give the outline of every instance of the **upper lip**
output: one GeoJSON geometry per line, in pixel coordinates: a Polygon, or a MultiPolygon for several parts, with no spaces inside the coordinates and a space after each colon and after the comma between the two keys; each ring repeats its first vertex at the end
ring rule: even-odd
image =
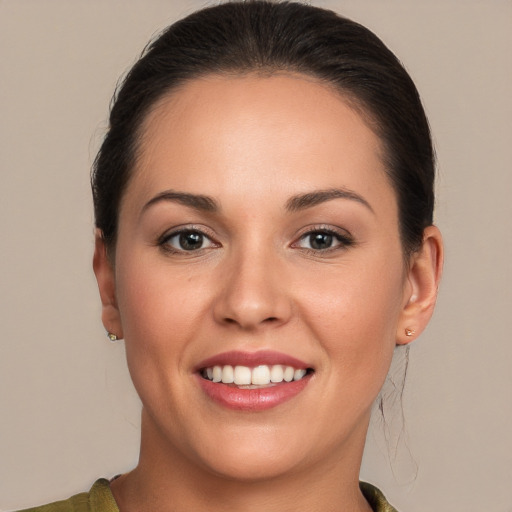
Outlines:
{"type": "Polygon", "coordinates": [[[223,366],[225,365],[255,367],[261,365],[275,365],[279,364],[287,366],[291,366],[297,369],[306,369],[311,367],[307,363],[287,354],[268,350],[253,352],[231,351],[218,354],[204,360],[195,366],[194,371],[199,371],[205,368],[216,366],[223,366]]]}

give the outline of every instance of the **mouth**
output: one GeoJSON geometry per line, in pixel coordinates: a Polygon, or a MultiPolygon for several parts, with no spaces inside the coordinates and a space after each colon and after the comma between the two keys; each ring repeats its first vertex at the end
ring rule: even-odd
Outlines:
{"type": "Polygon", "coordinates": [[[307,375],[313,372],[312,368],[297,368],[293,366],[281,364],[270,365],[262,364],[255,367],[251,367],[242,365],[216,365],[207,367],[201,369],[200,373],[203,378],[211,382],[225,384],[242,389],[256,389],[272,387],[283,383],[288,383],[301,380],[307,375]]]}
{"type": "Polygon", "coordinates": [[[230,409],[250,411],[260,411],[272,408],[295,397],[304,390],[314,373],[314,368],[302,361],[288,355],[270,351],[261,351],[256,353],[230,352],[218,355],[204,361],[197,366],[195,372],[199,380],[200,386],[208,397],[219,405],[230,409]]]}

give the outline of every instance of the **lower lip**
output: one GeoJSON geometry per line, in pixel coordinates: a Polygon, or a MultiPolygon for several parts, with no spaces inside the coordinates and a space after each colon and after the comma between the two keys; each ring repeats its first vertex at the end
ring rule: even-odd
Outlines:
{"type": "Polygon", "coordinates": [[[287,383],[285,382],[264,388],[252,389],[241,389],[220,383],[215,383],[198,375],[199,382],[203,390],[210,399],[224,407],[231,409],[245,411],[261,411],[273,408],[291,399],[300,393],[306,386],[309,382],[311,375],[307,375],[300,380],[287,383]]]}

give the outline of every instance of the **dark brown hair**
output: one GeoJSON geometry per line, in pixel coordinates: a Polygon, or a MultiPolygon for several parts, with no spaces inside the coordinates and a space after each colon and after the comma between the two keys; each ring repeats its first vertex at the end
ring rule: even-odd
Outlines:
{"type": "Polygon", "coordinates": [[[401,238],[405,255],[409,254],[420,246],[424,228],[432,223],[434,196],[434,155],[428,123],[416,87],[400,62],[378,37],[366,28],[331,11],[299,3],[251,0],[243,2],[230,2],[200,10],[170,26],[148,46],[119,87],[112,102],[109,129],[93,165],[92,181],[96,226],[101,229],[109,250],[115,246],[120,201],[131,175],[136,159],[140,128],[149,111],[159,99],[183,83],[208,74],[243,74],[251,72],[270,73],[283,70],[301,73],[314,77],[332,85],[358,107],[371,122],[373,128],[383,143],[385,167],[397,197],[401,238]]]}

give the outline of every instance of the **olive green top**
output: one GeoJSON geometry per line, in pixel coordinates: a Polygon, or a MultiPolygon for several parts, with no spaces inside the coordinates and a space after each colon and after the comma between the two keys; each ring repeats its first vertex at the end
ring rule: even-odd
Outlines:
{"type": "MultiPolygon", "coordinates": [[[[89,492],[81,493],[74,496],[66,500],[60,501],[50,504],[24,510],[18,512],[120,512],[110,489],[109,481],[105,479],[99,479],[94,484],[89,492]]],[[[368,483],[361,482],[360,487],[363,494],[372,508],[374,512],[397,512],[396,509],[389,504],[380,490],[368,483]]]]}
{"type": "Polygon", "coordinates": [[[101,478],[95,482],[89,492],[80,493],[65,500],[24,510],[18,512],[120,512],[110,489],[109,480],[101,478]]]}

